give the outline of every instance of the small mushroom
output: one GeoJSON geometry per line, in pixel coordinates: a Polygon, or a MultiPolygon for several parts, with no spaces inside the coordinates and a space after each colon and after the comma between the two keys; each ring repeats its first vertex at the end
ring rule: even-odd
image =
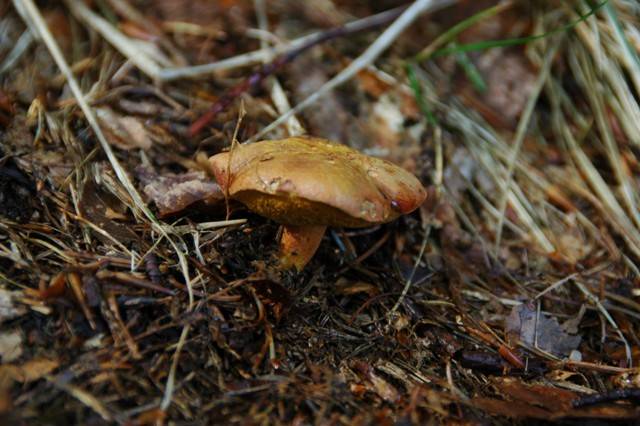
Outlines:
{"type": "Polygon", "coordinates": [[[284,225],[280,245],[280,260],[283,267],[302,270],[317,250],[327,226],[342,227],[365,227],[391,221],[416,209],[426,199],[426,191],[415,176],[403,169],[387,161],[365,155],[348,147],[319,138],[305,137],[293,137],[281,140],[273,140],[238,146],[231,151],[218,154],[210,158],[217,182],[228,196],[243,203],[251,210],[284,225]]]}

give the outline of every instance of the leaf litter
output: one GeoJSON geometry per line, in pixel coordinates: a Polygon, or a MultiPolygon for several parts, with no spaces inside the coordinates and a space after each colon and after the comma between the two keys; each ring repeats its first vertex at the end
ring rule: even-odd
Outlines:
{"type": "Polygon", "coordinates": [[[545,313],[538,312],[534,303],[522,303],[512,308],[505,321],[505,332],[514,343],[521,342],[528,346],[532,346],[553,354],[557,356],[566,357],[579,346],[581,339],[580,335],[569,334],[563,326],[571,320],[561,326],[557,319],[545,313]]]}
{"type": "MultiPolygon", "coordinates": [[[[4,425],[36,422],[146,424],[392,424],[457,423],[534,424],[540,421],[637,421],[640,300],[639,166],[638,43],[640,12],[633,1],[548,2],[533,9],[525,2],[484,2],[418,0],[410,6],[427,12],[412,26],[397,2],[219,2],[163,0],[153,9],[136,0],[109,0],[90,4],[76,0],[49,4],[26,1],[0,5],[0,354],[0,420],[4,425]],[[336,229],[326,234],[312,263],[300,274],[280,271],[274,265],[278,225],[228,203],[207,169],[207,157],[225,150],[236,133],[239,143],[256,137],[284,114],[318,92],[319,100],[294,116],[314,136],[335,139],[366,152],[393,160],[419,176],[430,195],[418,212],[390,224],[364,229],[336,229]],[[60,70],[33,11],[42,13],[74,79],[60,70]],[[462,50],[469,44],[542,35],[517,45],[462,50]],[[218,109],[195,135],[191,126],[214,107],[218,109]],[[450,54],[418,55],[446,48],[450,54]],[[405,72],[412,61],[413,83],[405,72]],[[84,102],[98,122],[88,119],[84,102]]],[[[264,137],[276,139],[301,130],[287,119],[264,137]]]]}

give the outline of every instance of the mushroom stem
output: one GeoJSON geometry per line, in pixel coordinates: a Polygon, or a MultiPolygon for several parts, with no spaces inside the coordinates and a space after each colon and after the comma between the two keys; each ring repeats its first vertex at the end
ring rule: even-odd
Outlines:
{"type": "Polygon", "coordinates": [[[314,255],[319,246],[327,226],[302,226],[284,225],[282,235],[280,241],[280,249],[279,258],[283,269],[289,269],[294,267],[300,272],[314,255]]]}

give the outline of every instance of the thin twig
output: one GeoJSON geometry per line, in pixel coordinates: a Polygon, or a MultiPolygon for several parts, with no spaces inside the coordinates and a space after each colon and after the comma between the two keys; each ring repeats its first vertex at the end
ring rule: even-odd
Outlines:
{"type": "MultiPolygon", "coordinates": [[[[319,39],[324,39],[326,31],[319,31],[293,40],[286,44],[270,48],[256,50],[211,63],[186,67],[162,69],[158,78],[163,81],[170,81],[183,78],[200,78],[208,76],[213,73],[240,67],[252,65],[269,60],[275,56],[289,53],[298,49],[303,45],[312,44],[317,44],[319,39]]],[[[344,31],[350,34],[369,28],[377,22],[381,21],[388,22],[398,16],[404,8],[400,7],[350,22],[344,25],[344,31]]]]}
{"type": "MultiPolygon", "coordinates": [[[[272,61],[265,64],[243,81],[225,92],[211,108],[191,125],[189,132],[191,136],[197,135],[205,127],[221,112],[228,108],[232,102],[242,94],[254,87],[258,86],[268,77],[272,75],[284,66],[312,47],[331,39],[352,34],[357,31],[372,29],[387,23],[402,13],[402,8],[395,9],[384,15],[380,14],[377,19],[371,19],[366,24],[355,27],[342,26],[319,33],[314,37],[309,39],[298,47],[287,52],[279,56],[272,61]]],[[[288,115],[283,119],[283,123],[298,112],[291,113],[291,108],[280,116],[288,115]]],[[[271,59],[267,56],[266,60],[271,59]]]]}
{"type": "Polygon", "coordinates": [[[590,292],[583,284],[576,280],[573,280],[573,282],[580,291],[584,294],[586,298],[594,304],[600,313],[604,316],[607,321],[614,329],[623,343],[625,348],[625,351],[627,359],[627,364],[630,368],[633,364],[633,361],[631,349],[627,340],[624,335],[615,321],[611,316],[607,310],[602,304],[599,299],[590,292]]]}
{"type": "Polygon", "coordinates": [[[418,255],[414,264],[414,266],[408,278],[407,279],[402,292],[400,296],[388,314],[388,317],[391,318],[395,313],[399,307],[403,302],[412,284],[413,279],[419,265],[424,255],[426,249],[431,228],[428,226],[424,233],[423,241],[418,255]]]}
{"type": "Polygon", "coordinates": [[[124,56],[137,67],[153,79],[158,79],[161,66],[150,57],[128,38],[106,20],[89,9],[82,1],[76,0],[64,0],[73,14],[80,20],[96,31],[118,50],[124,56]]]}
{"type": "Polygon", "coordinates": [[[416,0],[413,4],[402,13],[378,38],[370,47],[343,70],[315,92],[286,113],[282,115],[277,119],[248,140],[248,142],[255,142],[268,133],[280,125],[286,122],[292,115],[297,114],[304,110],[335,88],[347,82],[363,69],[369,65],[392,44],[403,31],[407,28],[421,15],[427,12],[433,11],[455,3],[457,0],[416,0]]]}
{"type": "Polygon", "coordinates": [[[578,273],[573,273],[557,281],[546,288],[533,297],[534,300],[538,299],[547,293],[556,289],[578,276],[578,273]]]}
{"type": "Polygon", "coordinates": [[[153,20],[147,19],[140,11],[135,8],[128,2],[124,0],[108,0],[111,6],[119,13],[123,15],[128,19],[133,21],[138,24],[158,38],[158,43],[170,53],[175,62],[179,65],[183,66],[187,64],[187,62],[182,53],[163,33],[154,23],[153,20]]]}
{"type": "MultiPolygon", "coordinates": [[[[272,100],[279,114],[282,114],[292,108],[284,90],[274,74],[268,78],[272,100]]],[[[265,0],[254,0],[254,5],[260,30],[268,34],[268,20],[265,0]]],[[[292,116],[287,123],[288,132],[290,136],[299,135],[305,133],[305,129],[299,121],[296,116],[292,116]]],[[[262,49],[268,49],[268,44],[266,37],[261,37],[260,41],[262,49]]],[[[267,58],[263,62],[269,62],[273,58],[267,58]]]]}

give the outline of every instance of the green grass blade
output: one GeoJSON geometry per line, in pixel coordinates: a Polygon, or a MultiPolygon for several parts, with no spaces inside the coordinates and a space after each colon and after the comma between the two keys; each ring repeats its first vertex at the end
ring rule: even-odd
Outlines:
{"type": "Polygon", "coordinates": [[[434,51],[439,47],[447,44],[455,39],[460,33],[484,19],[489,18],[501,12],[511,6],[511,3],[502,3],[481,11],[455,25],[435,39],[431,44],[415,56],[413,60],[416,62],[421,62],[430,58],[434,51]]]}
{"type": "Polygon", "coordinates": [[[499,40],[491,40],[459,45],[453,47],[449,47],[437,50],[430,57],[437,57],[465,52],[479,51],[497,47],[502,47],[525,44],[534,41],[542,39],[571,29],[591,16],[604,6],[609,3],[609,0],[606,0],[594,6],[589,12],[572,22],[554,30],[541,34],[524,37],[499,40]]]}
{"type": "Polygon", "coordinates": [[[487,91],[487,86],[481,74],[475,65],[470,59],[467,54],[463,52],[456,53],[456,60],[460,66],[461,66],[467,77],[471,82],[474,87],[478,92],[483,93],[487,91]]]}
{"type": "Polygon", "coordinates": [[[410,86],[413,92],[416,101],[420,109],[427,120],[431,125],[436,126],[439,124],[436,118],[429,107],[425,98],[422,92],[422,88],[420,83],[416,75],[415,68],[416,64],[411,62],[406,64],[406,70],[410,86]]]}

